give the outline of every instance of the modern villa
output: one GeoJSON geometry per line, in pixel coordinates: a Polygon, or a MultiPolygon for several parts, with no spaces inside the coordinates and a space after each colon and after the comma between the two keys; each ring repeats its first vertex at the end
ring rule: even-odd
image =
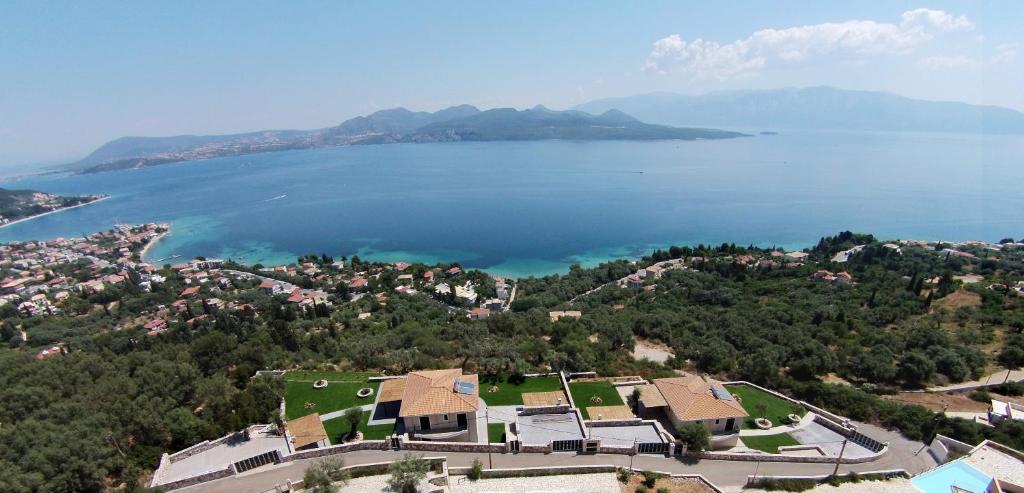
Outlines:
{"type": "Polygon", "coordinates": [[[399,411],[399,417],[404,424],[406,432],[419,439],[446,441],[478,441],[477,422],[477,412],[480,407],[477,375],[463,375],[461,369],[447,369],[411,372],[406,378],[399,411]]]}
{"type": "Polygon", "coordinates": [[[712,443],[715,448],[734,446],[743,420],[748,414],[739,402],[719,382],[705,379],[699,375],[689,374],[679,377],[654,379],[653,384],[660,395],[642,390],[640,399],[641,415],[645,417],[653,417],[663,411],[675,427],[687,422],[699,422],[705,425],[716,438],[712,443]]]}

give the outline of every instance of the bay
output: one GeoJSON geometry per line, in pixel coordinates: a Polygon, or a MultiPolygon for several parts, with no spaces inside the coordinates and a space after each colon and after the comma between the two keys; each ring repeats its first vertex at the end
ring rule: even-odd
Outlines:
{"type": "Polygon", "coordinates": [[[0,229],[0,241],[71,237],[109,228],[116,223],[171,222],[173,232],[151,250],[147,260],[204,255],[270,265],[294,261],[297,254],[323,253],[389,261],[455,262],[509,277],[565,272],[572,263],[590,266],[609,259],[636,257],[668,244],[731,243],[794,248],[812,245],[822,236],[848,229],[887,238],[996,240],[1024,236],[1024,165],[1024,137],[938,134],[790,131],[776,135],[712,141],[606,142],[554,141],[377,145],[268,153],[97,174],[39,176],[2,184],[8,188],[30,188],[62,194],[110,194],[109,200],[0,229]]]}

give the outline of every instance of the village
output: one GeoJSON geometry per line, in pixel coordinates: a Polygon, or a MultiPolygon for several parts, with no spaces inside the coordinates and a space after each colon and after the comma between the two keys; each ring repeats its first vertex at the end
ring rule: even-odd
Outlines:
{"type": "MultiPolygon", "coordinates": [[[[1021,453],[994,443],[971,446],[940,435],[926,445],[748,382],[716,380],[713,376],[678,369],[673,377],[607,376],[590,371],[537,373],[475,373],[455,368],[398,372],[286,369],[257,371],[253,378],[276,379],[285,387],[277,421],[259,424],[162,456],[150,483],[165,490],[232,491],[241,484],[261,484],[264,490],[291,491],[301,487],[301,470],[323,457],[353,457],[350,467],[387,462],[408,451],[442,457],[443,466],[424,483],[452,492],[473,461],[496,454],[504,468],[538,468],[536,475],[578,475],[574,467],[593,467],[586,473],[611,477],[635,460],[671,478],[674,473],[697,491],[720,491],[736,487],[735,468],[754,467],[742,486],[758,484],[758,474],[783,477],[826,476],[829,470],[887,478],[922,477],[949,461],[975,467],[1006,491],[1013,491],[1024,468],[1021,453]],[[545,460],[531,459],[555,454],[559,467],[544,468],[545,460]]],[[[291,265],[246,267],[228,260],[201,257],[162,266],[142,261],[146,250],[168,232],[168,225],[152,224],[119,227],[75,239],[11,243],[0,247],[1,305],[27,321],[59,316],[81,316],[97,310],[117,313],[124,298],[110,293],[151,294],[149,306],[121,317],[114,331],[137,331],[146,338],[201,330],[228,314],[241,320],[258,320],[268,297],[293,317],[317,320],[344,306],[360,306],[357,321],[373,322],[380,314],[359,300],[385,305],[394,297],[418,297],[456,316],[477,322],[511,310],[517,296],[518,281],[491,276],[456,265],[386,264],[308,255],[291,265]]],[[[665,272],[695,270],[708,258],[690,257],[631,264],[635,271],[546,312],[551,322],[581,319],[586,314],[573,301],[610,286],[654,294],[665,272]]],[[[900,242],[883,245],[897,256],[905,248],[920,248],[938,255],[973,258],[1020,244],[900,242]]],[[[806,266],[809,261],[807,252],[774,250],[722,259],[738,268],[786,269],[806,266]]],[[[32,328],[18,328],[21,344],[43,343],[35,359],[58,358],[73,350],[60,340],[36,340],[32,328]]],[[[994,399],[978,421],[1024,419],[1020,404],[994,399]]],[[[807,279],[841,288],[857,282],[849,272],[818,269],[807,279]]],[[[672,354],[640,339],[633,357],[664,363],[672,354]]],[[[991,283],[987,289],[1024,293],[1024,281],[1011,285],[991,283]]],[[[833,256],[831,265],[841,265],[861,250],[856,247],[833,256]]],[[[984,276],[961,276],[954,281],[967,285],[984,281],[984,276]]],[[[501,476],[502,467],[488,467],[493,478],[501,476]]],[[[946,281],[936,277],[922,282],[934,286],[946,281]]]]}

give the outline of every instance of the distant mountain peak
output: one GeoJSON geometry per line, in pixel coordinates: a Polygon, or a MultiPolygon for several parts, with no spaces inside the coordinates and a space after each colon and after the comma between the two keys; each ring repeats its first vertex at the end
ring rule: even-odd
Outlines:
{"type": "Polygon", "coordinates": [[[597,100],[579,105],[575,109],[597,114],[611,110],[621,110],[643,121],[676,126],[700,126],[775,129],[822,129],[888,131],[947,132],[994,134],[1024,134],[1024,113],[1001,107],[974,105],[958,102],[924,101],[884,92],[846,90],[828,86],[786,87],[777,89],[716,91],[701,95],[686,95],[667,93],[653,93],[597,100]]]}

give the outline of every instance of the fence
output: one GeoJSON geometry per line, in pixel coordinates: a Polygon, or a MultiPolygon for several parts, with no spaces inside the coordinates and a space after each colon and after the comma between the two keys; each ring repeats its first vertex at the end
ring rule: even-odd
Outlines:
{"type": "Polygon", "coordinates": [[[276,464],[281,462],[281,458],[280,453],[276,450],[265,453],[236,462],[233,465],[236,471],[240,473],[272,463],[276,464]]]}
{"type": "Polygon", "coordinates": [[[637,447],[637,452],[640,454],[667,454],[669,451],[670,443],[662,442],[645,442],[643,443],[639,443],[637,447]]]}
{"type": "Polygon", "coordinates": [[[582,449],[582,440],[576,439],[578,440],[557,440],[551,442],[552,451],[556,452],[567,451],[578,451],[582,449]]]}

